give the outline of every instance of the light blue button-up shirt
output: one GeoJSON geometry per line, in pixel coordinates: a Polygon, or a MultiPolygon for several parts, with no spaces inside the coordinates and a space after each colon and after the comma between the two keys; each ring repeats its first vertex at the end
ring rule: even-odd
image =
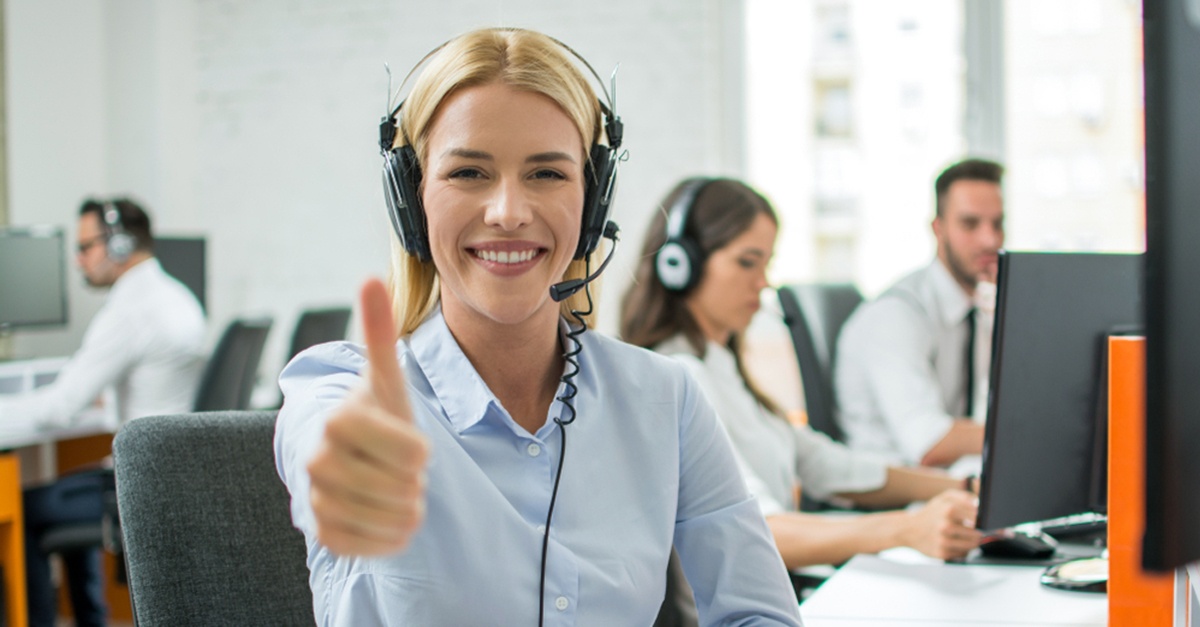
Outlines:
{"type": "MultiPolygon", "coordinates": [[[[726,436],[693,380],[673,361],[592,332],[583,333],[575,422],[566,426],[565,461],[552,521],[546,568],[545,619],[547,625],[650,626],[663,599],[669,553],[673,541],[696,596],[702,624],[800,624],[797,602],[765,522],[740,476],[726,436]]],[[[359,385],[366,361],[364,347],[348,343],[325,344],[306,351],[289,364],[280,377],[286,400],[278,421],[275,445],[278,471],[291,492],[293,522],[306,536],[315,615],[319,625],[537,625],[542,532],[564,439],[552,417],[566,417],[560,400],[551,405],[546,424],[532,435],[515,423],[468,361],[437,312],[397,347],[417,424],[431,441],[425,522],[404,552],[379,558],[337,557],[316,542],[305,466],[320,441],[325,420],[351,389],[359,385]]]]}

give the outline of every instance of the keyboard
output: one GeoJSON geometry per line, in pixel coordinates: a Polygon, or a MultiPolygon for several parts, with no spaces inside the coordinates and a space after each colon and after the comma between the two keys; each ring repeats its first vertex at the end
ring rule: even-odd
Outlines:
{"type": "Polygon", "coordinates": [[[1057,538],[1085,536],[1101,532],[1107,528],[1107,515],[1093,512],[1087,512],[1041,521],[1034,524],[1043,532],[1057,538]]]}

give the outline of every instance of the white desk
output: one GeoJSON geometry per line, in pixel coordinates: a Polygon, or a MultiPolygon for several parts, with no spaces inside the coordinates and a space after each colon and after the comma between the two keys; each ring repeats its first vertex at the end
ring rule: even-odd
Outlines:
{"type": "MultiPolygon", "coordinates": [[[[62,429],[48,430],[0,421],[0,562],[8,573],[24,572],[24,557],[22,491],[22,472],[16,453],[6,451],[34,445],[40,445],[33,475],[43,475],[55,465],[51,442],[116,431],[118,422],[108,390],[105,408],[90,407],[74,417],[72,426],[62,429]]],[[[67,358],[46,358],[42,359],[0,362],[0,395],[23,393],[52,383],[67,358]]],[[[24,577],[5,577],[3,591],[7,624],[22,627],[27,624],[26,591],[24,577]]]]}
{"type": "MultiPolygon", "coordinates": [[[[104,433],[115,433],[119,425],[111,400],[111,391],[106,391],[105,409],[97,406],[89,407],[75,416],[72,425],[63,429],[45,430],[26,425],[13,425],[0,423],[0,450],[17,448],[104,433]]],[[[0,362],[0,395],[26,392],[53,382],[58,372],[67,361],[65,357],[0,362]]]]}
{"type": "Polygon", "coordinates": [[[806,627],[877,627],[885,625],[944,627],[1056,627],[1105,627],[1107,623],[1107,596],[1102,594],[1060,591],[1040,585],[1039,578],[1045,567],[947,564],[927,558],[909,549],[894,549],[879,555],[862,555],[854,557],[800,606],[806,627]]]}

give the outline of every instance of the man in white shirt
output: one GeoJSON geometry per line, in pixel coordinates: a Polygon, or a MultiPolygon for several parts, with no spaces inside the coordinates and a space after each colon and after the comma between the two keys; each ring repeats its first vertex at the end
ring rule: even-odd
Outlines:
{"type": "MultiPolygon", "coordinates": [[[[26,395],[0,398],[0,427],[53,430],[71,425],[74,417],[111,385],[114,390],[115,412],[122,423],[142,416],[190,411],[204,364],[205,320],[199,302],[185,286],[165,273],[154,256],[149,217],[137,204],[125,198],[103,202],[89,200],[82,205],[78,225],[78,264],[90,286],[112,288],[106,301],[90,323],[80,347],[51,384],[26,395]]],[[[30,626],[54,625],[57,605],[49,570],[48,557],[39,547],[42,532],[58,524],[98,521],[103,511],[101,480],[94,472],[70,475],[52,484],[27,490],[24,494],[27,578],[30,626]]],[[[105,611],[98,549],[63,553],[77,625],[104,625],[105,611]]]]}
{"type": "Polygon", "coordinates": [[[982,422],[972,418],[984,416],[991,321],[998,256],[1004,240],[1001,182],[1003,169],[998,163],[970,158],[945,169],[935,181],[936,215],[931,224],[937,243],[937,258],[929,265],[905,277],[874,300],[859,307],[843,327],[838,341],[834,380],[840,409],[839,420],[850,447],[880,453],[898,462],[946,467],[965,455],[981,454],[984,432],[982,422]]]}

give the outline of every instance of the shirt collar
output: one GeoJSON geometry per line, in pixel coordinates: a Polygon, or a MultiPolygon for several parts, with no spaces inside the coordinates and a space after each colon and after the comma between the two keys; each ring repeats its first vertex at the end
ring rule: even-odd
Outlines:
{"type": "Polygon", "coordinates": [[[973,306],[972,300],[953,277],[940,258],[935,258],[931,265],[930,276],[941,314],[945,320],[952,323],[960,321],[965,318],[968,312],[973,306]]]}
{"type": "Polygon", "coordinates": [[[155,257],[151,257],[136,264],[127,270],[119,277],[114,282],[111,289],[110,294],[117,294],[134,288],[134,286],[145,281],[151,276],[162,272],[159,261],[155,257]]]}
{"type": "MultiPolygon", "coordinates": [[[[450,423],[460,434],[481,421],[489,411],[494,411],[513,422],[498,400],[475,370],[449,329],[439,306],[412,334],[408,343],[413,355],[443,408],[450,423]]],[[[563,409],[562,404],[558,399],[565,391],[564,385],[560,384],[551,408],[551,415],[561,415],[563,409]]],[[[565,320],[560,320],[560,332],[565,334],[569,329],[565,320]]],[[[583,359],[582,353],[575,359],[583,359]]]]}
{"type": "Polygon", "coordinates": [[[453,427],[460,433],[473,426],[482,419],[492,404],[499,410],[500,404],[463,352],[447,326],[439,306],[412,334],[408,343],[413,355],[426,377],[453,427]]]}
{"type": "MultiPolygon", "coordinates": [[[[741,375],[737,373],[737,367],[735,358],[729,347],[706,339],[705,354],[702,361],[716,371],[724,373],[732,373],[740,379],[741,375]]],[[[680,333],[671,337],[654,347],[655,351],[665,355],[687,354],[700,358],[684,334],[680,333]]]]}

